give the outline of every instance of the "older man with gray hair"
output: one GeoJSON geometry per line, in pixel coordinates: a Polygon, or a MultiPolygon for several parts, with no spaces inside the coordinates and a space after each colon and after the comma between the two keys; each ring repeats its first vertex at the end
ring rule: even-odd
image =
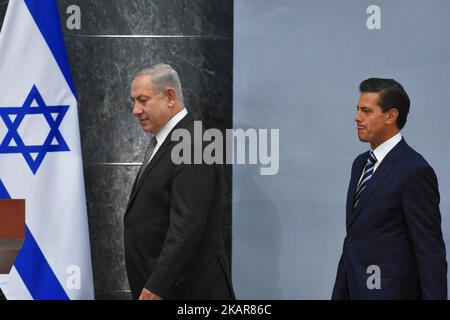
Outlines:
{"type": "MultiPolygon", "coordinates": [[[[186,129],[193,138],[194,132],[194,121],[185,108],[180,80],[176,71],[168,64],[160,64],[138,72],[131,85],[132,112],[138,119],[144,131],[151,133],[152,137],[132,189],[124,217],[124,230],[125,259],[130,288],[134,299],[148,300],[171,299],[235,299],[228,268],[223,239],[223,167],[218,164],[195,164],[189,163],[175,164],[171,157],[172,150],[176,143],[170,139],[172,132],[177,129],[186,129]]],[[[194,138],[190,146],[194,149],[194,138]]]]}

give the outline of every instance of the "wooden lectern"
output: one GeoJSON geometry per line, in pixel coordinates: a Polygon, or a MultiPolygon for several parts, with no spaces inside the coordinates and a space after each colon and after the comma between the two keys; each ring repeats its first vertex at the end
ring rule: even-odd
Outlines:
{"type": "Polygon", "coordinates": [[[10,271],[25,239],[25,200],[19,199],[13,199],[9,200],[0,200],[0,274],[8,274],[10,271]]]}

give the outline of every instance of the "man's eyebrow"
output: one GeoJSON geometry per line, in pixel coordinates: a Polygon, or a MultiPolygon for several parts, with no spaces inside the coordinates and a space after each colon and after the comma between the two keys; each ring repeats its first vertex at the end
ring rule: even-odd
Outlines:
{"type": "Polygon", "coordinates": [[[145,98],[147,99],[151,98],[145,95],[140,95],[135,98],[132,96],[130,96],[131,101],[132,100],[145,98]]]}

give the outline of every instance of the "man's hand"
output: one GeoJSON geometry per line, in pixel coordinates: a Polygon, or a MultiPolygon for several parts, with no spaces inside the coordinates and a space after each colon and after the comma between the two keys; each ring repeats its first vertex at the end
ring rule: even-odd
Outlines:
{"type": "Polygon", "coordinates": [[[139,297],[139,300],[162,300],[162,298],[155,294],[154,294],[148,290],[144,288],[141,293],[139,297]]]}

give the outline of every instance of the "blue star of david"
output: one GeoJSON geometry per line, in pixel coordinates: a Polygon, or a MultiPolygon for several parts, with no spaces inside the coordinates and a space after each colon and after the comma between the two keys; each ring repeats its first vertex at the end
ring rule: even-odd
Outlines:
{"type": "Polygon", "coordinates": [[[0,154],[22,154],[33,174],[36,174],[47,153],[52,152],[65,152],[70,150],[59,130],[60,125],[69,108],[68,105],[47,106],[38,90],[36,86],[33,86],[25,101],[21,107],[0,107],[0,116],[7,127],[8,131],[0,145],[0,154]],[[22,138],[18,132],[18,128],[26,115],[40,115],[41,114],[44,116],[51,130],[42,145],[33,145],[29,146],[25,145],[22,138]],[[35,100],[37,106],[31,106],[35,100]],[[13,119],[9,116],[16,116],[13,119]],[[32,155],[35,155],[34,160],[32,155]]]}

